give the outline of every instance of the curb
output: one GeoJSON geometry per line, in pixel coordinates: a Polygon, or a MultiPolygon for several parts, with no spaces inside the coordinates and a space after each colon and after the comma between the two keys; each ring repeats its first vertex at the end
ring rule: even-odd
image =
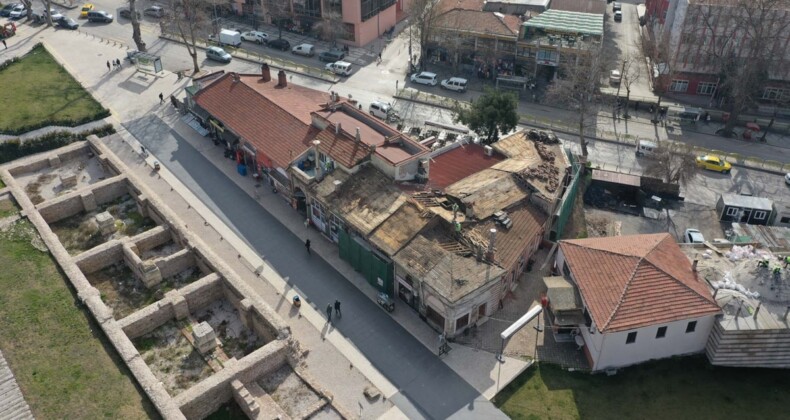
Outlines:
{"type": "MultiPolygon", "coordinates": [[[[570,136],[578,136],[579,134],[549,127],[538,123],[519,121],[519,125],[526,127],[532,127],[564,134],[570,136]]],[[[735,167],[744,168],[777,175],[784,175],[786,172],[746,164],[734,162],[729,162],[735,167]]],[[[407,97],[395,94],[394,99],[400,99],[428,106],[431,106],[451,110],[452,108],[439,104],[432,103],[427,101],[407,97]]],[[[586,136],[584,138],[611,144],[618,144],[632,146],[632,143],[626,142],[594,136],[586,136]]]]}
{"type": "MultiPolygon", "coordinates": [[[[322,81],[329,83],[334,84],[340,81],[340,78],[330,79],[319,76],[314,75],[304,72],[296,70],[288,69],[282,67],[275,64],[271,64],[267,63],[272,67],[292,73],[322,81]]],[[[236,54],[230,54],[235,58],[244,61],[252,63],[262,64],[262,63],[253,59],[246,57],[242,57],[236,54]]],[[[185,44],[182,41],[165,35],[160,33],[159,38],[174,42],[181,44],[185,44]]],[[[195,45],[195,47],[200,49],[204,51],[207,47],[199,45],[195,45]]]]}

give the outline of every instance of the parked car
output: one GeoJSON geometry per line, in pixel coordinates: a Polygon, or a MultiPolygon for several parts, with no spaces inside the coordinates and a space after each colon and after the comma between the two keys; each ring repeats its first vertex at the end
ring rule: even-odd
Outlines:
{"type": "Polygon", "coordinates": [[[722,173],[726,174],[730,173],[732,166],[729,162],[719,157],[710,155],[703,155],[696,158],[696,163],[698,167],[704,169],[722,173]]]}
{"type": "Polygon", "coordinates": [[[614,2],[613,5],[613,12],[620,11],[622,10],[622,6],[620,2],[614,2]]]}
{"type": "Polygon", "coordinates": [[[164,10],[161,6],[155,5],[154,5],[144,9],[143,14],[149,16],[160,18],[164,16],[164,10]]]}
{"type": "Polygon", "coordinates": [[[74,19],[66,17],[64,17],[56,21],[55,25],[61,28],[72,30],[76,30],[79,26],[79,25],[74,19]]]}
{"type": "Polygon", "coordinates": [[[610,73],[609,80],[611,84],[615,84],[616,85],[621,83],[622,76],[619,70],[612,70],[610,73]]]}
{"type": "Polygon", "coordinates": [[[325,65],[325,69],[339,75],[343,76],[347,76],[351,75],[352,71],[352,64],[347,62],[342,61],[338,61],[333,63],[329,63],[325,65]]]}
{"type": "Polygon", "coordinates": [[[327,62],[332,63],[343,60],[345,58],[345,54],[343,50],[337,49],[333,49],[321,52],[319,55],[319,60],[323,62],[327,62]]]}
{"type": "Polygon", "coordinates": [[[315,49],[313,45],[304,43],[303,44],[292,47],[291,51],[293,54],[311,57],[314,55],[314,51],[315,49]]]}
{"type": "Polygon", "coordinates": [[[412,74],[410,80],[414,83],[428,85],[432,86],[436,86],[438,82],[436,74],[431,72],[420,72],[422,73],[412,74]]]}
{"type": "Polygon", "coordinates": [[[445,89],[458,92],[464,92],[467,90],[468,80],[463,78],[457,77],[452,77],[448,79],[442,80],[440,86],[445,89]]]}
{"type": "Polygon", "coordinates": [[[225,63],[230,63],[233,57],[223,49],[215,46],[211,46],[206,49],[206,55],[207,59],[208,59],[225,63]]]}
{"type": "Polygon", "coordinates": [[[785,176],[785,183],[788,185],[790,185],[790,173],[787,173],[785,176]]]}
{"type": "Polygon", "coordinates": [[[88,14],[88,21],[91,22],[110,23],[114,20],[113,15],[105,11],[90,11],[88,14]]]}
{"type": "Polygon", "coordinates": [[[85,3],[82,7],[79,18],[86,18],[88,17],[88,13],[94,10],[94,5],[90,3],[85,3]]]}
{"type": "Polygon", "coordinates": [[[268,34],[258,31],[248,31],[241,34],[241,39],[245,41],[255,42],[259,44],[266,44],[269,38],[268,34]]]}
{"type": "Polygon", "coordinates": [[[270,40],[267,45],[271,48],[277,49],[283,51],[290,49],[290,42],[284,39],[280,38],[281,39],[270,40]]]}
{"type": "Polygon", "coordinates": [[[32,18],[35,23],[42,23],[46,21],[48,15],[51,15],[52,22],[55,23],[64,18],[64,17],[58,10],[54,9],[50,9],[49,13],[46,10],[38,12],[34,11],[32,15],[32,18]]]}
{"type": "Polygon", "coordinates": [[[21,4],[19,4],[14,7],[9,14],[9,18],[12,19],[18,19],[23,17],[27,15],[27,10],[25,6],[21,4]]]}
{"type": "Polygon", "coordinates": [[[15,7],[20,6],[25,7],[21,4],[17,3],[11,3],[6,5],[1,9],[0,10],[0,17],[9,17],[11,12],[13,11],[15,7]]]}
{"type": "MultiPolygon", "coordinates": [[[[123,8],[119,10],[119,17],[127,19],[131,19],[131,10],[128,8],[123,8]]],[[[139,21],[142,17],[142,13],[138,10],[136,10],[136,15],[139,21]]]]}
{"type": "Polygon", "coordinates": [[[369,113],[374,116],[381,119],[386,120],[388,115],[392,111],[392,107],[388,104],[383,102],[377,101],[373,101],[369,106],[369,113]]]}
{"type": "Polygon", "coordinates": [[[691,244],[697,243],[701,244],[705,242],[704,237],[700,231],[696,229],[691,228],[685,230],[684,234],[683,239],[685,243],[693,243],[691,244]]]}
{"type": "Polygon", "coordinates": [[[618,22],[622,21],[622,12],[618,10],[614,12],[614,21],[618,22]]]}
{"type": "Polygon", "coordinates": [[[638,157],[646,156],[649,157],[653,156],[656,152],[657,147],[658,149],[658,144],[654,142],[647,140],[640,139],[637,141],[635,155],[638,157]]]}

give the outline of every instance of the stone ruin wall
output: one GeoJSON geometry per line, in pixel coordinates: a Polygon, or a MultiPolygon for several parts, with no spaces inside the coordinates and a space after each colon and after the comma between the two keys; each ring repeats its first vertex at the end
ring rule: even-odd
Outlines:
{"type": "Polygon", "coordinates": [[[146,191],[146,187],[137,180],[123,175],[104,180],[58,198],[46,201],[37,209],[11,174],[19,174],[51,166],[63,152],[76,154],[91,150],[107,165],[119,173],[124,173],[122,164],[94,135],[88,143],[76,144],[47,154],[26,158],[6,166],[0,173],[22,209],[32,223],[74,287],[81,302],[87,307],[159,412],[165,419],[203,418],[233,397],[232,381],[250,382],[286,364],[291,350],[288,326],[267,304],[255,299],[256,293],[206,247],[199,237],[179,229],[176,215],[146,191]],[[143,360],[131,340],[152,330],[173,318],[180,318],[221,297],[226,297],[239,311],[243,323],[270,342],[240,360],[233,360],[222,370],[173,398],[143,360]],[[134,241],[153,247],[152,243],[167,242],[167,230],[162,226],[169,226],[173,240],[195,253],[177,253],[170,263],[187,267],[190,258],[205,272],[215,272],[181,289],[168,292],[165,298],[118,321],[114,320],[112,310],[102,301],[98,290],[91,286],[84,274],[96,271],[124,257],[124,249],[138,246],[134,241]],[[86,210],[85,202],[106,203],[126,193],[131,193],[144,214],[153,219],[163,228],[131,238],[111,241],[75,257],[71,257],[49,226],[49,222],[60,220],[86,210]]]}

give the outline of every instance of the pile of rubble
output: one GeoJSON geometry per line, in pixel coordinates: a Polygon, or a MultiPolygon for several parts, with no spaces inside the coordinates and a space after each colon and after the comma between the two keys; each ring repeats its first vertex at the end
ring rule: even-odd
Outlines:
{"type": "Polygon", "coordinates": [[[526,169],[520,174],[527,179],[536,179],[546,183],[546,187],[547,191],[552,192],[556,191],[559,187],[559,169],[550,162],[544,161],[538,165],[526,169]]]}
{"type": "Polygon", "coordinates": [[[551,144],[559,144],[559,138],[552,132],[546,132],[541,130],[531,129],[528,132],[528,138],[532,140],[540,143],[551,144]]]}

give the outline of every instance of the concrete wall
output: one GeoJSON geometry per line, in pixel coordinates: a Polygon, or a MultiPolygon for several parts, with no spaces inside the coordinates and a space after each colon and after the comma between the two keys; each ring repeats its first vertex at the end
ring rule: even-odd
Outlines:
{"type": "Polygon", "coordinates": [[[251,382],[262,376],[270,373],[287,363],[288,348],[285,341],[279,340],[265,345],[242,359],[234,362],[227,362],[223,370],[202,381],[175,397],[174,401],[180,408],[185,417],[192,419],[201,419],[212,413],[223,404],[232,398],[232,391],[231,382],[237,379],[243,383],[251,382]]]}
{"type": "Polygon", "coordinates": [[[38,154],[17,160],[8,165],[9,174],[15,177],[26,173],[38,171],[52,166],[50,158],[58,157],[54,162],[58,162],[68,160],[59,156],[71,156],[73,152],[77,154],[84,153],[88,153],[91,149],[89,143],[85,142],[79,142],[59,148],[55,153],[38,154]]]}
{"type": "Polygon", "coordinates": [[[139,252],[143,253],[166,243],[172,239],[171,231],[166,227],[160,224],[160,225],[144,232],[134,237],[134,242],[139,252]]]}
{"type": "Polygon", "coordinates": [[[103,180],[88,187],[74,191],[44,202],[35,207],[48,223],[54,223],[77,214],[85,210],[82,195],[92,191],[96,204],[102,204],[119,197],[126,193],[128,181],[124,176],[120,176],[103,180]]]}
{"type": "Polygon", "coordinates": [[[195,282],[185,286],[180,289],[180,293],[186,300],[190,311],[194,312],[202,309],[212,302],[224,297],[223,288],[223,280],[217,273],[212,273],[195,282]]]}
{"type": "Polygon", "coordinates": [[[688,319],[665,323],[661,323],[633,330],[603,334],[599,332],[591,334],[586,326],[579,326],[593,362],[592,369],[594,371],[627,366],[651,360],[687,354],[700,353],[704,350],[716,316],[688,319]],[[690,334],[685,332],[687,324],[692,321],[697,321],[696,330],[690,334]],[[668,327],[664,338],[656,338],[657,329],[662,326],[668,327]],[[633,331],[637,332],[636,341],[630,344],[626,344],[627,335],[633,331]]]}
{"type": "Polygon", "coordinates": [[[175,317],[175,312],[171,303],[170,299],[163,299],[145,307],[137,311],[118,321],[119,326],[123,329],[124,333],[132,340],[136,338],[151,332],[175,317]]]}
{"type": "Polygon", "coordinates": [[[92,190],[98,206],[112,201],[126,194],[130,193],[128,181],[125,177],[117,177],[112,179],[114,181],[106,184],[100,182],[92,185],[92,190]]]}
{"type": "Polygon", "coordinates": [[[782,368],[790,368],[790,330],[787,326],[767,329],[760,329],[752,327],[739,328],[725,327],[724,323],[733,324],[731,319],[716,321],[706,345],[706,353],[711,364],[715,365],[741,367],[782,368]]]}

